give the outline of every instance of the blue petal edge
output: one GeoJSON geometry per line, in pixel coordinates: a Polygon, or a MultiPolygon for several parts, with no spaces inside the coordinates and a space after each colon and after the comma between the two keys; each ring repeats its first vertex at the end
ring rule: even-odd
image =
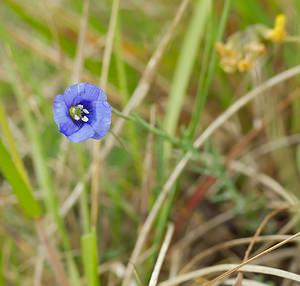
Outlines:
{"type": "Polygon", "coordinates": [[[68,109],[65,103],[63,95],[59,95],[54,98],[53,107],[54,115],[54,119],[58,127],[60,132],[67,136],[68,136],[77,131],[78,131],[79,128],[73,121],[70,117],[68,113],[68,109]]]}
{"type": "Polygon", "coordinates": [[[111,108],[107,101],[97,101],[92,104],[94,109],[95,117],[96,120],[91,124],[96,134],[92,137],[95,139],[100,139],[106,135],[110,128],[111,122],[111,108]]]}
{"type": "Polygon", "coordinates": [[[103,102],[107,98],[105,93],[102,89],[95,85],[89,83],[83,82],[81,83],[77,83],[72,85],[65,90],[64,95],[64,99],[67,106],[70,107],[71,105],[75,105],[80,103],[84,101],[90,102],[99,100],[103,102]]]}
{"type": "Polygon", "coordinates": [[[81,128],[76,132],[69,136],[68,137],[69,140],[75,143],[77,143],[88,139],[93,137],[95,133],[95,132],[92,127],[88,124],[84,124],[82,128],[81,128]]]}

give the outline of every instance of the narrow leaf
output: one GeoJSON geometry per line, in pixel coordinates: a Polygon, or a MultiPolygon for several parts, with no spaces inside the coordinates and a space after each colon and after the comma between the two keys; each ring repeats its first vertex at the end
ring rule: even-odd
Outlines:
{"type": "Polygon", "coordinates": [[[42,216],[42,211],[37,201],[34,197],[31,187],[24,179],[24,178],[17,167],[14,163],[8,151],[0,139],[0,169],[4,176],[12,187],[12,189],[17,198],[18,202],[20,206],[23,210],[25,214],[31,217],[36,218],[42,216]]]}

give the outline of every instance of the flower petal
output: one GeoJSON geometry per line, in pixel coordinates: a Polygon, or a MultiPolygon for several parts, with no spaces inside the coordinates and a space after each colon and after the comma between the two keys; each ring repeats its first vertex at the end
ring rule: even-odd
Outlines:
{"type": "Polygon", "coordinates": [[[64,92],[64,100],[67,106],[70,107],[70,106],[78,104],[80,102],[80,98],[79,96],[84,93],[85,89],[85,83],[76,83],[78,84],[74,84],[67,88],[64,92]]]}
{"type": "Polygon", "coordinates": [[[55,96],[53,104],[54,115],[54,119],[57,125],[58,124],[59,124],[66,114],[67,110],[67,108],[62,95],[59,95],[55,96]]]}
{"type": "Polygon", "coordinates": [[[106,100],[106,95],[102,89],[95,85],[88,83],[82,82],[84,83],[78,83],[70,86],[70,87],[65,90],[64,95],[64,99],[67,106],[69,107],[73,105],[76,105],[84,101],[86,102],[90,102],[98,100],[106,100]]]}
{"type": "Polygon", "coordinates": [[[54,107],[54,119],[58,127],[60,132],[67,136],[70,135],[75,132],[78,131],[79,127],[73,121],[69,116],[69,112],[64,100],[64,96],[60,95],[59,95],[54,98],[53,109],[54,107]]]}
{"type": "Polygon", "coordinates": [[[77,143],[88,139],[93,137],[95,133],[94,129],[88,124],[84,124],[78,131],[74,133],[69,136],[68,137],[69,140],[75,143],[77,143]]]}
{"type": "Polygon", "coordinates": [[[95,139],[99,139],[105,136],[108,131],[110,127],[111,121],[111,108],[108,102],[106,100],[104,101],[97,101],[92,103],[93,113],[94,120],[90,122],[96,134],[92,137],[95,139]]]}
{"type": "Polygon", "coordinates": [[[90,102],[98,100],[106,100],[106,96],[103,90],[97,86],[89,83],[84,83],[84,92],[80,94],[80,98],[81,97],[83,101],[87,101],[90,102]]]}

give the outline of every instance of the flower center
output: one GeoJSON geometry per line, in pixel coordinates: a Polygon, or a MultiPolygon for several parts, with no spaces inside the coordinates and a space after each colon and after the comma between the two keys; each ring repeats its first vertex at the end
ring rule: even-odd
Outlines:
{"type": "Polygon", "coordinates": [[[73,119],[77,121],[82,120],[84,122],[88,122],[89,120],[88,116],[89,112],[82,104],[79,104],[75,106],[71,106],[69,109],[69,113],[72,118],[73,119]]]}

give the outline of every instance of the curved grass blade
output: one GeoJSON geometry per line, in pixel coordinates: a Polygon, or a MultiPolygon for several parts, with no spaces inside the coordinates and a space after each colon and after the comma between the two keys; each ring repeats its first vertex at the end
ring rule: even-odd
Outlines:
{"type": "Polygon", "coordinates": [[[23,176],[20,172],[18,168],[13,161],[11,156],[1,140],[0,141],[0,169],[6,179],[12,187],[12,189],[17,198],[19,205],[23,210],[25,214],[33,218],[37,218],[42,215],[42,211],[36,199],[34,198],[31,186],[26,182],[23,176]]]}
{"type": "Polygon", "coordinates": [[[16,166],[26,182],[29,183],[29,179],[22,160],[18,152],[16,147],[14,138],[9,125],[7,116],[3,105],[0,101],[0,125],[3,136],[5,139],[7,143],[9,151],[16,166]]]}

